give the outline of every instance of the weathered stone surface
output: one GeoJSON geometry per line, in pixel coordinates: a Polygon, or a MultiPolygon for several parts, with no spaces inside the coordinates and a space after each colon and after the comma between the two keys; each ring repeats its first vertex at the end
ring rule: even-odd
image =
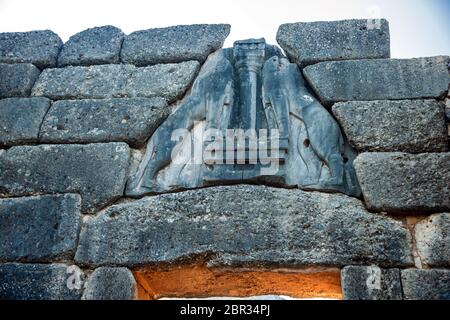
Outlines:
{"type": "Polygon", "coordinates": [[[329,265],[344,266],[350,264],[366,264],[375,263],[388,266],[408,266],[412,264],[409,232],[398,222],[390,218],[372,214],[366,211],[360,201],[348,196],[272,188],[261,186],[241,186],[217,187],[149,197],[138,201],[112,206],[101,214],[89,220],[81,232],[80,241],[75,260],[84,265],[111,265],[135,266],[149,263],[168,262],[205,254],[214,254],[211,265],[265,264],[286,266],[295,265],[329,265]]]}
{"type": "MultiPolygon", "coordinates": [[[[70,277],[71,277],[70,270],[68,265],[60,264],[43,265],[37,264],[0,264],[0,300],[77,300],[81,298],[82,292],[81,288],[75,286],[67,285],[72,283],[70,277]]],[[[80,280],[82,280],[83,275],[80,275],[80,280]]]]}
{"type": "Polygon", "coordinates": [[[53,100],[66,99],[92,99],[118,97],[126,97],[126,86],[128,80],[135,68],[129,65],[100,65],[91,67],[75,66],[71,66],[63,68],[45,69],[40,76],[32,90],[32,96],[45,96],[53,100]]]}
{"type": "Polygon", "coordinates": [[[443,106],[435,100],[402,100],[400,101],[361,101],[337,103],[333,107],[333,112],[342,126],[350,144],[360,152],[405,152],[410,153],[443,152],[448,150],[447,134],[443,106]]]}
{"type": "Polygon", "coordinates": [[[81,216],[80,212],[81,200],[80,196],[75,194],[68,194],[64,195],[54,195],[22,198],[0,199],[0,261],[50,262],[55,259],[66,258],[72,258],[76,248],[81,222],[81,216]]]}
{"type": "Polygon", "coordinates": [[[53,104],[42,125],[40,136],[40,143],[74,143],[107,142],[122,141],[137,147],[142,146],[150,136],[170,113],[170,109],[163,98],[132,98],[128,99],[75,100],[58,101],[53,104]]]}
{"type": "Polygon", "coordinates": [[[107,205],[122,196],[128,172],[130,147],[124,143],[108,143],[106,144],[72,145],[48,145],[13,147],[0,154],[0,196],[23,196],[35,194],[56,193],[79,193],[82,197],[82,212],[93,212],[107,205]]]}
{"type": "Polygon", "coordinates": [[[328,61],[359,59],[390,58],[390,41],[389,24],[384,18],[374,22],[379,25],[373,25],[374,21],[365,19],[359,20],[348,20],[321,22],[305,22],[284,24],[280,26],[277,35],[277,41],[284,50],[290,59],[301,66],[305,66],[319,62],[328,61]]]}
{"type": "Polygon", "coordinates": [[[19,97],[26,97],[30,96],[31,89],[34,84],[40,73],[38,68],[31,64],[24,63],[20,64],[6,64],[0,63],[0,98],[19,97]]]}
{"type": "Polygon", "coordinates": [[[341,277],[343,296],[343,300],[402,300],[402,292],[400,270],[398,269],[381,269],[376,266],[348,266],[343,269],[341,273],[341,277]]]}
{"type": "Polygon", "coordinates": [[[0,63],[31,63],[42,69],[56,66],[56,62],[58,54],[63,43],[57,34],[49,30],[43,30],[39,31],[23,32],[0,33],[0,63]]]}
{"type": "Polygon", "coordinates": [[[177,99],[181,98],[195,78],[201,65],[196,61],[189,61],[176,64],[163,64],[135,69],[129,81],[127,88],[127,95],[131,97],[162,97],[171,102],[177,99]]]}
{"type": "Polygon", "coordinates": [[[173,63],[191,60],[196,60],[200,62],[204,62],[209,54],[221,48],[226,38],[230,32],[230,25],[224,24],[218,24],[214,25],[185,25],[137,31],[125,37],[121,52],[121,62],[143,66],[152,64],[169,63],[173,63]]]}
{"type": "Polygon", "coordinates": [[[393,100],[427,98],[443,98],[447,91],[450,78],[447,66],[449,62],[449,56],[439,56],[414,59],[386,59],[364,60],[354,60],[331,62],[324,62],[306,67],[303,71],[306,78],[323,103],[330,105],[336,102],[356,100],[393,100]]]}
{"type": "Polygon", "coordinates": [[[415,226],[415,238],[417,250],[422,262],[431,267],[450,267],[450,213],[443,213],[434,215],[422,221],[415,226]]]}
{"type": "Polygon", "coordinates": [[[368,210],[406,213],[447,211],[450,207],[450,153],[435,153],[414,155],[403,153],[363,153],[355,160],[354,164],[368,210]]]}
{"type": "Polygon", "coordinates": [[[430,270],[409,269],[401,271],[404,300],[450,300],[450,270],[442,270],[434,269],[430,270]]]}
{"type": "Polygon", "coordinates": [[[0,100],[0,146],[6,146],[37,142],[40,128],[45,115],[50,106],[50,100],[38,97],[36,98],[9,98],[0,100]]]}
{"type": "Polygon", "coordinates": [[[88,279],[85,290],[82,297],[83,300],[134,300],[137,296],[137,285],[132,273],[126,268],[97,268],[88,279]]]}
{"type": "Polygon", "coordinates": [[[190,61],[177,64],[168,64],[137,68],[131,65],[102,65],[86,67],[80,66],[44,70],[32,90],[32,96],[44,96],[55,100],[66,99],[92,99],[134,97],[161,97],[170,102],[182,96],[195,78],[199,68],[199,63],[195,61],[190,61]]]}
{"type": "Polygon", "coordinates": [[[64,44],[58,58],[58,66],[77,65],[94,65],[101,64],[120,63],[120,52],[122,43],[125,35],[121,30],[113,26],[104,26],[98,27],[90,28],[74,35],[64,44]]]}

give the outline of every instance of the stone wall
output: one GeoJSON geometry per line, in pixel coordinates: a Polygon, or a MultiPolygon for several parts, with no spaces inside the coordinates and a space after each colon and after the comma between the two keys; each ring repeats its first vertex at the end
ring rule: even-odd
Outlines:
{"type": "MultiPolygon", "coordinates": [[[[175,269],[180,265],[201,265],[208,270],[288,270],[295,273],[338,270],[343,299],[450,299],[450,173],[449,56],[412,59],[390,59],[389,25],[384,19],[378,28],[371,28],[364,19],[337,22],[297,23],[279,26],[277,41],[289,59],[297,64],[317,98],[337,120],[347,141],[357,154],[354,165],[362,193],[361,197],[263,185],[234,184],[160,194],[134,199],[125,196],[125,185],[143,156],[148,139],[185,98],[208,56],[222,47],[230,31],[230,25],[193,25],[138,31],[128,35],[113,26],[92,28],[74,35],[65,44],[51,31],[0,34],[0,299],[133,299],[145,297],[148,293],[139,277],[151,268],[175,269]]],[[[333,292],[328,296],[336,298],[336,283],[332,282],[333,292]]],[[[257,294],[284,294],[280,292],[263,292],[256,290],[257,294]]],[[[190,294],[181,290],[170,295],[190,294]]],[[[327,297],[326,291],[316,296],[327,297]]]]}

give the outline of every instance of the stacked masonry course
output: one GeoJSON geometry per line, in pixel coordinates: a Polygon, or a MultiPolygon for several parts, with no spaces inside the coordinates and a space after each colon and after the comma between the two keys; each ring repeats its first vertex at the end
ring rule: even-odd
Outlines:
{"type": "Polygon", "coordinates": [[[209,54],[221,48],[230,31],[230,25],[194,25],[145,30],[126,35],[120,29],[110,26],[92,28],[74,35],[65,44],[51,30],[0,34],[0,299],[136,299],[138,287],[133,272],[139,267],[175,264],[201,256],[205,258],[208,267],[339,268],[344,299],[450,299],[450,156],[449,149],[450,107],[447,95],[449,86],[448,56],[390,60],[389,24],[384,19],[376,27],[368,25],[366,20],[345,21],[285,24],[279,27],[277,41],[291,61],[297,63],[315,94],[336,118],[350,144],[359,153],[354,165],[364,198],[358,199],[344,195],[247,185],[221,186],[146,197],[139,200],[124,199],[125,184],[143,153],[142,147],[185,95],[209,54]],[[79,285],[69,285],[75,275],[79,285]]]}

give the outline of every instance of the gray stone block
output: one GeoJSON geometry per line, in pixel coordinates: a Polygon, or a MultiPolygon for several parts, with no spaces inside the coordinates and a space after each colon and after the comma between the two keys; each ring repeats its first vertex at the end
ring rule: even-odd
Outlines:
{"type": "Polygon", "coordinates": [[[82,297],[83,300],[133,300],[137,298],[137,285],[133,275],[127,268],[109,268],[99,268],[95,270],[86,283],[86,287],[82,297]]]}
{"type": "Polygon", "coordinates": [[[122,43],[125,35],[121,30],[113,26],[104,26],[98,27],[90,28],[74,35],[64,44],[58,58],[58,66],[62,67],[70,65],[76,66],[81,65],[87,66],[89,65],[106,64],[111,64],[120,63],[120,52],[122,43]]]}
{"type": "Polygon", "coordinates": [[[404,153],[363,153],[353,162],[368,210],[398,213],[435,212],[450,210],[450,153],[434,153],[413,155],[404,153]]]}
{"type": "Polygon", "coordinates": [[[333,107],[333,112],[341,125],[351,145],[360,152],[405,152],[410,153],[443,152],[448,151],[447,132],[445,121],[443,106],[435,100],[403,100],[399,101],[361,101],[337,103],[333,107]]]}
{"type": "Polygon", "coordinates": [[[376,266],[347,266],[341,272],[341,279],[343,295],[343,300],[402,300],[402,291],[400,273],[400,269],[381,269],[376,266]]]}
{"type": "Polygon", "coordinates": [[[75,252],[81,221],[80,209],[81,205],[81,199],[79,195],[71,194],[20,198],[0,199],[0,261],[49,262],[59,259],[72,259],[75,252]]]}
{"type": "Polygon", "coordinates": [[[40,76],[32,90],[32,96],[44,96],[54,100],[67,99],[94,99],[118,97],[126,97],[126,88],[127,82],[132,72],[136,69],[132,66],[126,65],[101,65],[88,67],[78,66],[71,66],[63,68],[45,69],[40,76]]]}
{"type": "Polygon", "coordinates": [[[261,186],[240,186],[217,187],[149,197],[137,201],[112,206],[98,216],[91,218],[82,230],[75,260],[84,265],[111,265],[136,266],[152,263],[164,263],[203,255],[214,256],[209,265],[260,265],[301,266],[306,265],[339,266],[374,263],[385,266],[412,266],[409,232],[401,223],[390,218],[367,212],[360,201],[349,196],[272,188],[261,186]]]}
{"type": "Polygon", "coordinates": [[[79,279],[72,280],[74,273],[70,274],[69,265],[59,264],[44,265],[38,264],[0,264],[0,300],[79,300],[82,294],[82,290],[76,283],[77,280],[83,280],[83,276],[81,273],[79,279]],[[75,284],[73,287],[71,284],[75,284]]]}
{"type": "Polygon", "coordinates": [[[57,57],[63,43],[57,34],[49,30],[42,30],[40,31],[22,32],[0,33],[0,63],[31,63],[42,69],[56,66],[57,57]]]}
{"type": "Polygon", "coordinates": [[[9,98],[0,100],[0,146],[9,146],[30,143],[34,143],[38,141],[39,130],[45,115],[50,107],[50,100],[43,98],[37,97],[35,98],[9,98]]]}
{"type": "Polygon", "coordinates": [[[450,300],[450,270],[442,270],[434,269],[430,270],[409,269],[401,271],[404,300],[450,300]]]}
{"type": "Polygon", "coordinates": [[[191,60],[196,60],[200,62],[204,62],[209,54],[221,48],[226,38],[230,32],[230,25],[225,24],[207,25],[185,25],[137,31],[125,37],[121,52],[121,61],[139,66],[164,63],[174,63],[191,60]]]}
{"type": "Polygon", "coordinates": [[[0,98],[19,97],[26,97],[30,96],[31,90],[40,73],[39,69],[33,65],[25,63],[19,64],[6,64],[0,63],[0,98]]]}
{"type": "Polygon", "coordinates": [[[183,95],[195,78],[199,68],[199,63],[195,61],[190,61],[177,64],[168,64],[137,68],[131,65],[102,65],[86,67],[80,66],[44,70],[32,90],[32,96],[44,96],[54,100],[69,99],[94,99],[136,97],[164,97],[168,102],[172,102],[183,95]]]}
{"type": "Polygon", "coordinates": [[[384,18],[376,21],[364,19],[360,20],[349,20],[318,22],[305,22],[284,24],[280,26],[277,35],[277,41],[287,54],[291,61],[295,62],[303,67],[312,64],[325,61],[330,61],[360,59],[390,58],[390,41],[389,24],[384,18]]]}
{"type": "Polygon", "coordinates": [[[418,223],[415,227],[415,240],[418,253],[423,263],[431,267],[450,267],[450,213],[431,215],[430,217],[418,223]]]}
{"type": "Polygon", "coordinates": [[[172,102],[182,97],[197,75],[200,65],[197,61],[189,61],[176,64],[163,64],[135,69],[128,83],[127,90],[127,95],[131,97],[164,97],[168,102],[172,102]]]}
{"type": "Polygon", "coordinates": [[[126,99],[68,100],[55,102],[46,116],[41,128],[40,137],[40,143],[80,143],[111,142],[122,141],[136,147],[142,146],[168,115],[171,111],[163,98],[134,98],[126,99]]]}
{"type": "Polygon", "coordinates": [[[391,100],[429,98],[444,98],[448,89],[450,78],[447,66],[450,60],[448,56],[433,57],[410,59],[386,59],[364,60],[354,60],[331,62],[324,62],[306,67],[303,71],[308,82],[324,104],[329,106],[336,102],[356,100],[368,101],[373,100],[391,100]]]}
{"type": "Polygon", "coordinates": [[[82,213],[92,213],[111,203],[123,195],[124,186],[128,175],[129,159],[129,146],[124,143],[108,143],[106,144],[71,145],[48,145],[13,147],[0,154],[0,197],[17,196],[52,193],[79,193],[82,197],[82,213]]]}

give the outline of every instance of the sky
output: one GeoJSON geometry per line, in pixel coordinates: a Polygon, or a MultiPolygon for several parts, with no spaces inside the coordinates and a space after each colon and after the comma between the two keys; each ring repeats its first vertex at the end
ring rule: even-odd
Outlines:
{"type": "Polygon", "coordinates": [[[158,0],[154,1],[134,0],[0,0],[0,32],[7,32],[49,29],[55,31],[65,42],[73,34],[93,26],[112,25],[120,28],[127,34],[137,30],[185,24],[210,23],[228,23],[232,26],[230,35],[226,41],[225,46],[232,46],[234,40],[264,37],[268,43],[276,44],[275,37],[279,24],[294,22],[325,21],[358,18],[387,18],[390,24],[391,38],[391,54],[393,58],[405,58],[441,55],[450,55],[450,0],[308,0],[158,0]]]}

